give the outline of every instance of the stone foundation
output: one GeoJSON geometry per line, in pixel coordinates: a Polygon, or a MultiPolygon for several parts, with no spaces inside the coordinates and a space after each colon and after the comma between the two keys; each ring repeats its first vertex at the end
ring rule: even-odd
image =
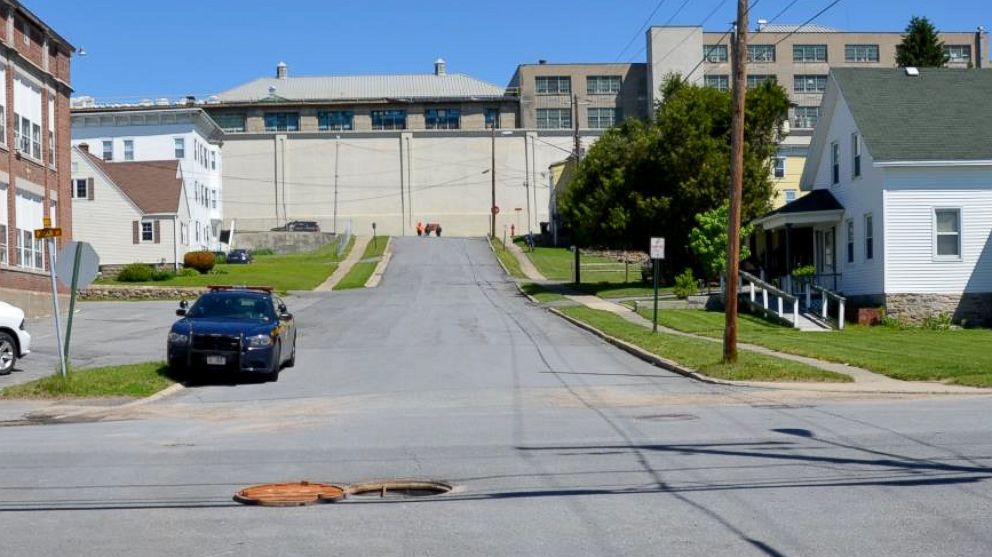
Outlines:
{"type": "Polygon", "coordinates": [[[109,286],[99,285],[80,290],[79,295],[79,300],[97,301],[144,300],[177,300],[181,299],[194,300],[208,289],[204,287],[170,287],[148,286],[109,286]]]}
{"type": "Polygon", "coordinates": [[[971,326],[992,326],[992,293],[968,293],[964,294],[891,294],[885,296],[886,315],[901,320],[912,323],[919,324],[926,318],[947,314],[951,315],[954,323],[971,326]]]}

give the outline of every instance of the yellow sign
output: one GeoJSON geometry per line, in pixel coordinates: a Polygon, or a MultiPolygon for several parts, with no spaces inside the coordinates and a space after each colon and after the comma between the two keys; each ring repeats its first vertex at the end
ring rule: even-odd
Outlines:
{"type": "Polygon", "coordinates": [[[51,228],[48,227],[40,229],[34,229],[34,238],[37,239],[58,238],[62,237],[62,228],[51,228]]]}
{"type": "Polygon", "coordinates": [[[51,218],[49,217],[43,217],[43,227],[46,228],[50,228],[51,226],[51,218]]]}

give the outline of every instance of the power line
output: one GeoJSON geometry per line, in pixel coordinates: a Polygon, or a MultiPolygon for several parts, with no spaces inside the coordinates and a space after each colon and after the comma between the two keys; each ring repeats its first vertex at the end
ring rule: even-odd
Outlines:
{"type": "Polygon", "coordinates": [[[769,24],[773,23],[787,11],[799,1],[797,0],[793,0],[781,10],[773,17],[768,21],[769,24]]]}
{"type": "MultiPolygon", "coordinates": [[[[707,59],[708,51],[704,51],[703,57],[685,77],[688,81],[695,72],[707,59]]],[[[721,44],[735,28],[737,24],[731,24],[728,30],[715,41],[715,44],[721,44]]],[[[759,4],[761,0],[757,0],[750,5],[745,12],[745,16],[749,14],[751,10],[759,4]]]]}
{"type": "MultiPolygon", "coordinates": [[[[683,2],[669,18],[661,25],[664,27],[668,26],[679,14],[686,5],[688,4],[689,0],[684,0],[683,2]]],[[[642,53],[646,51],[647,46],[645,45],[631,57],[631,61],[642,53]]],[[[688,36],[682,40],[682,41],[666,54],[666,58],[669,55],[683,43],[687,40],[688,36]]],[[[704,24],[713,14],[711,13],[702,23],[704,24]]],[[[720,4],[722,5],[727,0],[721,0],[720,4]]]]}
{"type": "Polygon", "coordinates": [[[616,57],[616,61],[619,62],[623,55],[630,47],[634,43],[637,38],[650,23],[653,17],[667,0],[660,0],[642,25],[638,29],[627,44],[616,57]]]}
{"type": "Polygon", "coordinates": [[[812,22],[827,11],[832,8],[840,2],[840,0],[833,0],[832,2],[796,28],[787,34],[775,43],[776,46],[812,22]]]}

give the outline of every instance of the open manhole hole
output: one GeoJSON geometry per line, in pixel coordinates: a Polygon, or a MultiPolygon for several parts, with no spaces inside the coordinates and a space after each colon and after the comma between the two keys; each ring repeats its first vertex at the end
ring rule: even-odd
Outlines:
{"type": "Polygon", "coordinates": [[[306,481],[289,483],[278,483],[257,485],[242,489],[235,494],[234,500],[242,504],[268,506],[302,506],[322,502],[332,502],[341,500],[346,496],[345,488],[333,484],[313,483],[306,481]]]}
{"type": "Polygon", "coordinates": [[[347,494],[351,497],[390,499],[401,499],[427,497],[446,494],[452,490],[452,486],[439,482],[419,480],[384,480],[361,483],[352,485],[347,488],[347,494]]]}
{"type": "Polygon", "coordinates": [[[674,413],[670,414],[657,414],[636,416],[635,419],[649,421],[660,421],[664,422],[669,421],[690,421],[700,419],[696,415],[684,413],[674,413]]]}

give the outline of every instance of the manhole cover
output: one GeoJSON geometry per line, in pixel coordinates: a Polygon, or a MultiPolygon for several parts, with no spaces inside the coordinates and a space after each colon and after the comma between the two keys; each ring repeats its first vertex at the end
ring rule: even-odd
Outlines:
{"type": "Polygon", "coordinates": [[[245,504],[268,506],[300,506],[313,504],[319,502],[331,502],[340,500],[345,497],[345,488],[336,485],[301,481],[302,482],[265,484],[248,487],[237,492],[234,497],[235,501],[245,504]]]}
{"type": "Polygon", "coordinates": [[[699,419],[697,415],[682,413],[676,413],[674,414],[659,414],[638,416],[634,419],[650,421],[690,421],[699,419]]]}
{"type": "Polygon", "coordinates": [[[425,497],[445,494],[451,491],[451,486],[440,482],[417,480],[387,480],[367,482],[352,485],[347,488],[348,496],[376,498],[395,499],[425,497]]]}

